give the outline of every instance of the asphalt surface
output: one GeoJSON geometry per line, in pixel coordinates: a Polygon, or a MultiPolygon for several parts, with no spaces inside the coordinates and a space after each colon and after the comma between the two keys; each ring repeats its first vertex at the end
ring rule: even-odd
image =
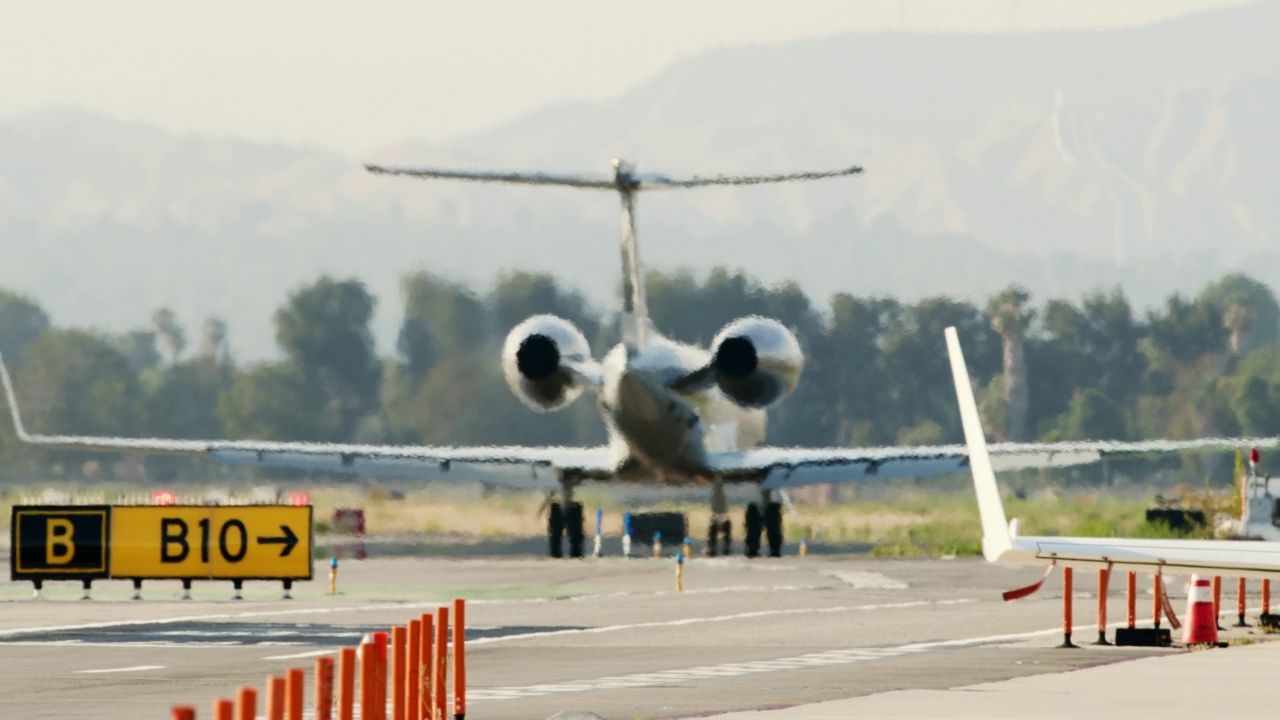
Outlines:
{"type": "MultiPolygon", "coordinates": [[[[337,596],[327,596],[327,564],[317,562],[314,581],[295,586],[293,600],[281,600],[279,585],[246,583],[244,601],[231,601],[230,583],[198,583],[191,601],[180,600],[179,582],[147,582],[139,602],[126,582],[97,583],[86,602],[77,583],[49,584],[42,600],[32,600],[30,583],[0,582],[0,717],[166,718],[173,704],[192,704],[205,718],[215,697],[232,697],[238,686],[262,687],[267,676],[291,667],[312,667],[316,657],[357,643],[365,633],[403,623],[455,596],[468,598],[468,718],[546,718],[563,711],[591,712],[605,718],[691,717],[733,711],[769,709],[902,690],[938,690],[1180,652],[1166,649],[1094,648],[1061,651],[1061,583],[1057,575],[1032,599],[1003,604],[999,592],[1038,580],[1039,570],[993,567],[978,559],[879,559],[862,556],[814,556],[762,560],[694,558],[684,566],[684,592],[674,592],[675,563],[668,559],[397,559],[345,561],[339,569],[337,596]]],[[[1077,578],[1074,639],[1081,644],[1094,641],[1094,577],[1077,578]]],[[[1122,583],[1113,583],[1109,604],[1110,621],[1123,620],[1122,583]]],[[[1139,613],[1149,613],[1150,597],[1143,595],[1139,613]]],[[[1171,583],[1174,597],[1181,597],[1182,583],[1171,583]]]]}

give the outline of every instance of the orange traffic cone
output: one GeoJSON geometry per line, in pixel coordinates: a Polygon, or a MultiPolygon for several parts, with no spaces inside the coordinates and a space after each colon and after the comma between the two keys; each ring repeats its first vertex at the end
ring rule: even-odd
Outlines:
{"type": "Polygon", "coordinates": [[[1213,609],[1213,599],[1210,580],[1192,574],[1188,594],[1187,620],[1182,639],[1185,645],[1209,644],[1214,645],[1218,644],[1217,621],[1213,609]]]}

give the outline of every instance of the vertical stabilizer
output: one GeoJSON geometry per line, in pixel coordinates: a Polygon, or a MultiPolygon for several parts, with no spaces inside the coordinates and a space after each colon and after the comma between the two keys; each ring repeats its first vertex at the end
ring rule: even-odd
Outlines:
{"type": "Polygon", "coordinates": [[[643,274],[639,259],[635,226],[635,181],[632,175],[633,168],[622,160],[614,160],[615,178],[622,203],[621,224],[621,253],[623,276],[623,294],[622,335],[623,341],[640,349],[644,348],[649,330],[649,321],[645,293],[643,274]]]}
{"type": "Polygon", "coordinates": [[[1012,548],[1009,529],[992,465],[965,361],[955,328],[950,326],[944,330],[959,409],[969,456],[969,463],[978,500],[983,532],[983,553],[988,561],[996,562],[1002,553],[1012,548]]]}

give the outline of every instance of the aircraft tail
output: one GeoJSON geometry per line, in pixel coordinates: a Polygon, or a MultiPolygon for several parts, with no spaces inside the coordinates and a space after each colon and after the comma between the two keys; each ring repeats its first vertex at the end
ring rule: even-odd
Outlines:
{"type": "Polygon", "coordinates": [[[17,402],[16,396],[10,376],[1,356],[0,357],[0,382],[3,386],[12,420],[15,433],[19,439],[25,442],[30,442],[30,437],[26,432],[21,419],[17,402]]]}
{"type": "Polygon", "coordinates": [[[960,414],[969,456],[969,463],[978,500],[983,532],[983,553],[988,561],[994,562],[1006,551],[1012,548],[1011,535],[988,451],[987,445],[965,361],[955,328],[950,326],[944,330],[960,414]]]}
{"type": "Polygon", "coordinates": [[[621,255],[623,276],[623,297],[622,340],[642,350],[645,346],[650,329],[650,324],[645,294],[643,271],[639,260],[635,224],[635,193],[623,190],[622,195],[621,255]]]}

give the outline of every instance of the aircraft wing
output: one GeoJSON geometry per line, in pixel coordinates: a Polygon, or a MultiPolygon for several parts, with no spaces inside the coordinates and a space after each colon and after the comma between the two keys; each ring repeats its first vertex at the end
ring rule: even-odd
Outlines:
{"type": "Polygon", "coordinates": [[[966,366],[955,329],[947,328],[946,339],[969,457],[969,465],[978,499],[983,533],[983,553],[989,562],[1007,564],[1089,566],[1153,572],[1227,574],[1239,577],[1280,578],[1280,543],[1259,541],[1145,539],[1131,538],[1037,537],[1019,535],[1017,521],[1007,522],[994,471],[995,459],[987,446],[966,366]]]}

